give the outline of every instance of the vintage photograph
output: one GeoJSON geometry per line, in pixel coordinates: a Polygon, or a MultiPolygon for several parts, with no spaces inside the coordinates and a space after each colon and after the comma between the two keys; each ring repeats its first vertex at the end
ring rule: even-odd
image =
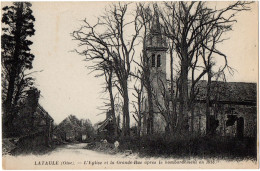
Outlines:
{"type": "Polygon", "coordinates": [[[16,2],[1,2],[1,50],[2,118],[2,169],[11,169],[124,169],[212,169],[235,169],[239,168],[250,169],[259,167],[258,106],[258,21],[258,1],[160,1],[126,2],[122,1],[112,2],[107,1],[87,2],[16,2]]]}

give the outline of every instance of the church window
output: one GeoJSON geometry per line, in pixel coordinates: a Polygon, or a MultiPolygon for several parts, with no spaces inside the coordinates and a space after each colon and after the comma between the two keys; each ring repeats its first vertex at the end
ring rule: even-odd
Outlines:
{"type": "Polygon", "coordinates": [[[161,65],[161,55],[158,55],[157,58],[157,67],[160,67],[161,65]]]}
{"type": "Polygon", "coordinates": [[[155,67],[155,54],[152,54],[152,67],[155,67]]]}
{"type": "Polygon", "coordinates": [[[150,37],[149,40],[150,41],[149,44],[152,45],[152,40],[153,42],[152,37],[150,37]]]}

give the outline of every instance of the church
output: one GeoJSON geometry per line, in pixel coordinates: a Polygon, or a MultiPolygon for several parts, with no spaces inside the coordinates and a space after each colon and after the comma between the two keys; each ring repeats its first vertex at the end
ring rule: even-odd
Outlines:
{"type": "MultiPolygon", "coordinates": [[[[210,104],[210,117],[215,119],[216,134],[220,136],[227,136],[234,137],[236,136],[257,137],[257,83],[233,82],[212,81],[211,88],[212,92],[210,104]]],[[[153,98],[153,129],[155,134],[163,134],[166,132],[167,126],[165,119],[158,108],[158,104],[164,104],[160,106],[165,106],[162,91],[166,90],[166,93],[170,94],[169,85],[170,80],[167,80],[166,71],[167,61],[167,53],[168,49],[165,38],[163,37],[159,21],[159,16],[153,18],[152,28],[149,35],[147,35],[146,45],[147,44],[146,50],[148,58],[152,60],[149,62],[150,78],[152,89],[155,95],[153,98]]],[[[199,91],[196,97],[193,117],[193,121],[191,121],[191,115],[189,111],[189,122],[188,129],[193,131],[194,134],[199,135],[206,135],[206,104],[207,80],[201,80],[196,84],[199,91]]],[[[141,133],[144,136],[147,132],[148,106],[147,93],[144,89],[144,101],[142,106],[144,115],[142,122],[141,133]]]]}

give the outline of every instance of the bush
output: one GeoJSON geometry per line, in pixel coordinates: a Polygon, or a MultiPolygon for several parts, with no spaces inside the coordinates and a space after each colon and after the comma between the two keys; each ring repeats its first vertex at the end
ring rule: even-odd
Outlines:
{"type": "Polygon", "coordinates": [[[154,136],[145,136],[140,138],[134,137],[125,137],[120,139],[120,144],[119,148],[121,151],[128,150],[132,150],[133,152],[137,152],[141,155],[146,156],[165,156],[182,157],[197,157],[201,158],[208,157],[227,158],[231,159],[238,158],[250,158],[256,160],[257,153],[256,138],[245,138],[241,141],[235,138],[227,137],[186,137],[180,138],[176,137],[166,138],[162,136],[156,135],[154,136]]]}

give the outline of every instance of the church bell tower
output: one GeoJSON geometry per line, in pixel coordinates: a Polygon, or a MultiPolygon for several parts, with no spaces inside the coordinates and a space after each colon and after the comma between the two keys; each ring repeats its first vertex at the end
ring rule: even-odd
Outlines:
{"type": "Polygon", "coordinates": [[[166,56],[167,46],[165,37],[162,34],[161,26],[159,22],[159,16],[157,12],[156,11],[152,22],[152,26],[150,32],[150,33],[147,37],[147,46],[146,50],[149,61],[150,76],[151,78],[150,79],[152,83],[152,87],[155,92],[159,93],[162,87],[162,84],[167,87],[166,83],[166,56]]]}
{"type": "MultiPolygon", "coordinates": [[[[157,104],[159,103],[162,104],[164,103],[164,99],[162,95],[163,89],[166,88],[167,90],[166,71],[166,53],[168,48],[167,47],[166,40],[162,33],[161,26],[159,20],[159,16],[156,10],[152,21],[152,26],[146,40],[146,48],[147,60],[149,65],[150,75],[150,81],[152,90],[155,95],[154,97],[153,95],[153,115],[151,116],[147,115],[147,122],[144,122],[144,125],[146,125],[149,123],[152,125],[150,129],[155,133],[160,133],[165,131],[165,123],[166,123],[163,118],[159,113],[160,111],[157,104]],[[152,119],[152,122],[149,121],[149,118],[152,119]]],[[[146,97],[145,103],[146,103],[145,107],[144,107],[147,114],[148,114],[147,107],[146,108],[148,102],[146,97]]],[[[145,126],[144,127],[145,130],[145,126]]]]}

